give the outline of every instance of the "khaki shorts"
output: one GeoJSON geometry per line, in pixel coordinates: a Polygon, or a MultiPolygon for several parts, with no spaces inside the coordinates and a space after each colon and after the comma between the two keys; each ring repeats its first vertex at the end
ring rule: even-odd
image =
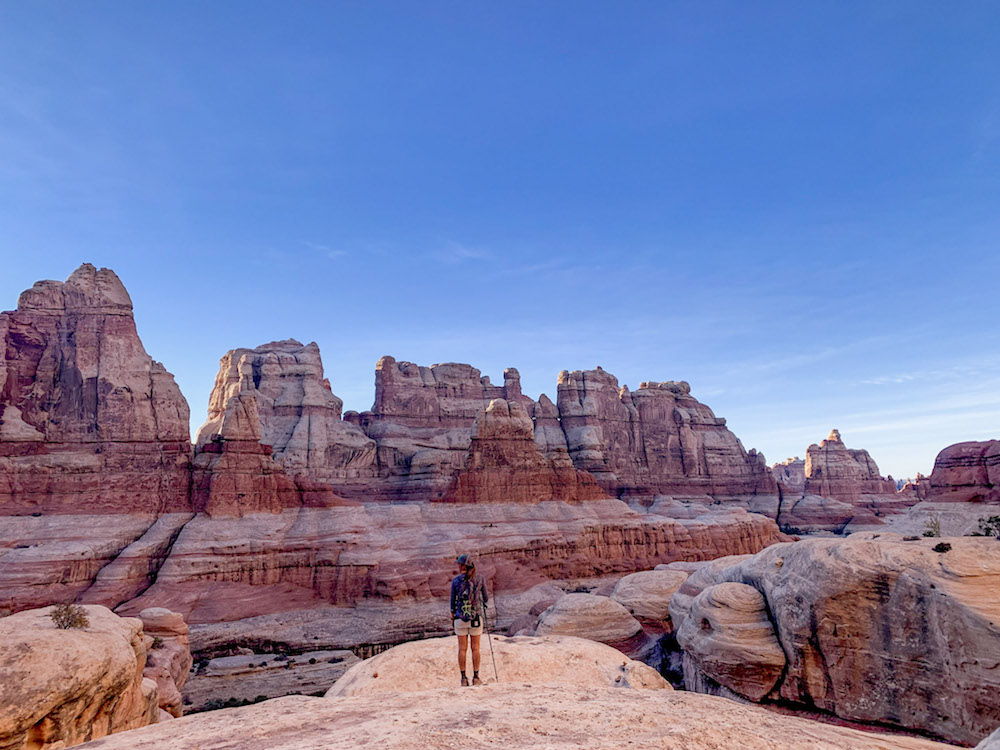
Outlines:
{"type": "Polygon", "coordinates": [[[461,636],[481,636],[483,632],[483,627],[481,623],[478,627],[471,627],[470,622],[467,622],[460,619],[455,619],[454,622],[455,634],[461,636]]]}

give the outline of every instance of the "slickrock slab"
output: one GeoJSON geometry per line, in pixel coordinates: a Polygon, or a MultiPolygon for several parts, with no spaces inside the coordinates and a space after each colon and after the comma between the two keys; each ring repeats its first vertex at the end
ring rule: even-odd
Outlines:
{"type": "Polygon", "coordinates": [[[672,596],[688,577],[688,573],[677,569],[642,571],[623,577],[615,586],[611,594],[611,598],[621,604],[634,616],[641,621],[645,620],[659,623],[667,630],[671,629],[669,610],[669,603],[672,596]]]}
{"type": "MultiPolygon", "coordinates": [[[[510,638],[496,635],[482,638],[480,676],[487,683],[494,682],[493,658],[501,684],[562,685],[597,688],[631,688],[637,690],[671,690],[670,685],[650,666],[628,658],[609,646],[589,640],[568,636],[539,637],[519,636],[510,638]]],[[[457,665],[457,638],[452,636],[402,644],[354,666],[329,689],[327,698],[418,692],[453,686],[459,681],[457,665]]],[[[471,655],[468,669],[471,674],[471,655]]]]}
{"type": "MultiPolygon", "coordinates": [[[[996,667],[1000,660],[1000,542],[990,538],[922,538],[909,542],[894,534],[856,534],[844,539],[812,539],[777,545],[738,562],[716,561],[692,574],[671,600],[671,615],[683,633],[701,590],[726,582],[750,585],[764,596],[776,636],[789,662],[776,689],[785,700],[824,711],[848,720],[893,724],[967,745],[979,741],[1000,722],[1000,679],[996,667]]],[[[724,660],[732,649],[719,640],[718,653],[684,652],[710,672],[709,659],[724,660]]],[[[761,669],[755,692],[759,694],[773,681],[773,672],[761,669]]],[[[729,686],[747,696],[751,673],[729,686]]]]}
{"type": "Polygon", "coordinates": [[[251,706],[196,715],[93,742],[87,750],[353,750],[363,744],[385,750],[426,750],[507,748],[511,750],[549,748],[604,750],[610,747],[627,747],[639,750],[945,750],[951,746],[921,739],[873,734],[776,714],[715,697],[677,691],[563,686],[529,688],[504,683],[473,688],[446,688],[419,693],[382,694],[345,698],[286,697],[251,706]]]}
{"type": "Polygon", "coordinates": [[[67,747],[112,733],[147,725],[157,720],[157,683],[143,677],[146,655],[141,621],[131,618],[120,618],[101,606],[84,606],[90,624],[86,628],[58,629],[49,616],[52,608],[29,610],[0,619],[0,748],[7,750],[26,748],[41,750],[67,747]]]}
{"type": "Polygon", "coordinates": [[[975,750],[1000,750],[1000,729],[999,729],[990,735],[979,744],[976,746],[975,750]]]}

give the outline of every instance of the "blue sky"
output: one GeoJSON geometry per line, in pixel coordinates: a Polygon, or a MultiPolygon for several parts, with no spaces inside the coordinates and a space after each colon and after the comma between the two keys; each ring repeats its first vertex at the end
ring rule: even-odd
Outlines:
{"type": "Polygon", "coordinates": [[[41,278],[63,279],[83,261],[115,268],[131,292],[145,348],[175,374],[200,424],[219,357],[228,349],[289,337],[319,342],[333,389],[351,409],[371,407],[374,363],[383,353],[421,363],[466,360],[500,382],[504,366],[518,366],[527,394],[554,393],[558,371],[602,366],[633,388],[642,380],[686,380],[743,441],[774,462],[798,454],[838,426],[849,446],[868,448],[884,472],[900,477],[929,471],[937,451],[955,441],[1000,437],[1000,44],[1000,6],[986,2],[906,2],[195,3],[4,3],[0,9],[0,309],[11,309],[20,291],[41,278]]]}

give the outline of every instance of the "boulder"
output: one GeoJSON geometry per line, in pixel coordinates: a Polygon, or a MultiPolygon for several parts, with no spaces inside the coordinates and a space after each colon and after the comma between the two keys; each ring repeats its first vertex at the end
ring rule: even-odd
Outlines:
{"type": "MultiPolygon", "coordinates": [[[[692,574],[671,600],[671,615],[681,634],[691,630],[699,595],[726,581],[751,586],[762,595],[776,635],[788,665],[773,690],[789,703],[849,720],[895,725],[961,744],[977,743],[1000,722],[1000,704],[994,699],[1000,684],[996,668],[1000,656],[1000,543],[990,538],[920,538],[905,542],[899,535],[867,533],[840,539],[812,539],[774,546],[748,558],[717,561],[692,574]]],[[[736,689],[761,695],[772,692],[773,672],[761,671],[755,688],[752,674],[742,675],[736,689]]],[[[694,662],[705,658],[700,650],[690,653],[694,662]]]]}
{"type": "Polygon", "coordinates": [[[641,622],[658,624],[666,630],[672,630],[669,613],[669,603],[672,596],[688,577],[688,573],[680,570],[658,570],[642,571],[625,576],[616,584],[611,594],[611,598],[623,606],[641,622]]]}
{"type": "MultiPolygon", "coordinates": [[[[568,636],[539,637],[525,636],[509,637],[493,635],[482,639],[480,675],[487,684],[494,682],[493,661],[502,684],[558,685],[597,688],[610,687],[671,690],[670,685],[652,668],[641,662],[631,660],[609,646],[581,638],[568,636]]],[[[456,652],[457,639],[452,636],[402,644],[353,666],[326,693],[327,698],[419,692],[455,686],[459,679],[456,652]]]]}
{"type": "Polygon", "coordinates": [[[620,603],[608,597],[582,593],[572,593],[559,598],[554,604],[542,613],[534,635],[570,635],[617,646],[628,643],[642,633],[642,625],[620,603]]]}
{"type": "Polygon", "coordinates": [[[143,677],[146,654],[141,623],[138,619],[118,617],[103,606],[83,606],[88,623],[85,627],[58,629],[51,617],[53,607],[35,609],[0,618],[0,662],[3,666],[3,677],[0,681],[0,748],[43,750],[69,747],[116,732],[140,727],[158,721],[156,682],[143,677]]]}

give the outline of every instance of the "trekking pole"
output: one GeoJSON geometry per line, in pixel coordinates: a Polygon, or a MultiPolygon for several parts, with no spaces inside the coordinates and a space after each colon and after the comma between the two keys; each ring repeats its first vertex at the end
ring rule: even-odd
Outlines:
{"type": "Polygon", "coordinates": [[[486,607],[484,605],[484,613],[483,617],[485,630],[491,653],[491,658],[494,668],[496,682],[499,683],[498,675],[495,657],[491,639],[488,627],[488,615],[486,611],[486,607]]]}

